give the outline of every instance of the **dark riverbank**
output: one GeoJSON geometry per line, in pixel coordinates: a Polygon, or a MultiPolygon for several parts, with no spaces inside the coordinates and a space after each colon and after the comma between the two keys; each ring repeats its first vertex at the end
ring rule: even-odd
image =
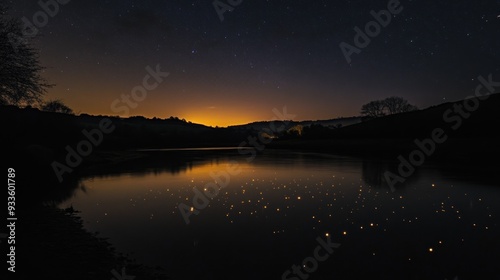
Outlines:
{"type": "Polygon", "coordinates": [[[168,279],[150,268],[137,264],[116,252],[112,246],[105,239],[98,237],[98,233],[90,233],[83,228],[83,222],[72,209],[62,210],[53,207],[40,205],[30,208],[29,213],[24,212],[18,216],[20,225],[17,231],[19,235],[17,239],[18,249],[16,263],[16,275],[25,275],[36,270],[38,277],[53,279],[110,279],[114,277],[113,271],[117,271],[121,276],[124,267],[127,275],[135,276],[139,279],[168,279]]]}
{"type": "Polygon", "coordinates": [[[90,232],[85,229],[82,219],[78,215],[78,209],[58,209],[56,205],[72,196],[75,190],[83,187],[76,175],[69,176],[63,183],[55,182],[47,167],[37,160],[27,160],[22,152],[14,156],[6,155],[2,164],[2,169],[13,168],[15,172],[15,207],[13,211],[17,219],[15,231],[16,235],[15,244],[15,270],[14,279],[26,279],[34,273],[40,277],[50,279],[76,279],[87,280],[100,279],[107,280],[117,278],[113,271],[121,275],[124,267],[127,275],[135,276],[139,279],[167,279],[165,272],[136,263],[135,261],[115,250],[107,240],[96,232],[90,232]]]}

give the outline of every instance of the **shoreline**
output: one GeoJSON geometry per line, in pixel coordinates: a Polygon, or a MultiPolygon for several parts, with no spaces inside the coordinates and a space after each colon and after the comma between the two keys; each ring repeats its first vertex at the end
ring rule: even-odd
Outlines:
{"type": "Polygon", "coordinates": [[[54,206],[40,205],[31,208],[29,213],[22,213],[22,225],[19,229],[19,258],[17,262],[17,273],[23,275],[29,270],[34,270],[41,275],[50,276],[51,279],[112,279],[115,272],[122,276],[122,269],[125,268],[126,275],[135,276],[139,279],[169,279],[162,271],[137,263],[119,252],[103,237],[99,237],[99,233],[90,233],[83,225],[83,221],[72,208],[60,209],[54,206]]]}

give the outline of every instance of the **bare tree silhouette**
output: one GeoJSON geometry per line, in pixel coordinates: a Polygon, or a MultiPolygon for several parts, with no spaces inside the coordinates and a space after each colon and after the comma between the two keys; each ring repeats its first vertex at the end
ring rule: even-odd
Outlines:
{"type": "Polygon", "coordinates": [[[45,68],[40,65],[39,56],[37,51],[30,43],[27,36],[24,36],[21,25],[17,20],[12,18],[7,15],[7,9],[4,5],[0,4],[0,104],[25,105],[35,104],[41,102],[42,96],[46,93],[46,89],[52,86],[46,82],[46,80],[42,78],[41,73],[45,68]]]}
{"type": "Polygon", "coordinates": [[[417,110],[417,107],[413,105],[409,104],[407,100],[400,97],[398,97],[392,96],[394,97],[389,97],[383,100],[382,102],[384,103],[385,107],[388,112],[388,114],[394,114],[412,111],[417,110]]]}
{"type": "Polygon", "coordinates": [[[400,97],[389,97],[383,100],[375,100],[363,105],[361,109],[361,114],[366,117],[374,118],[383,116],[413,111],[418,110],[416,106],[409,104],[407,100],[400,97]]]}
{"type": "Polygon", "coordinates": [[[385,105],[382,101],[378,100],[374,101],[372,101],[362,106],[361,110],[361,114],[364,116],[375,118],[376,117],[380,117],[386,115],[385,109],[385,105]]]}

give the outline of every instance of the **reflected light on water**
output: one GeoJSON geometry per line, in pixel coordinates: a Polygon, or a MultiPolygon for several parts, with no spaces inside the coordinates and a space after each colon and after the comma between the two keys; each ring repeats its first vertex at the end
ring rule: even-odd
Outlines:
{"type": "Polygon", "coordinates": [[[464,259],[457,258],[459,252],[473,252],[478,240],[492,242],[491,249],[499,248],[497,238],[500,232],[496,215],[500,209],[494,197],[500,197],[498,189],[449,180],[423,168],[418,179],[393,193],[389,189],[367,182],[372,170],[365,161],[346,158],[333,158],[299,155],[291,157],[264,155],[249,163],[242,157],[232,156],[195,160],[182,172],[173,172],[168,169],[148,169],[115,175],[85,178],[83,182],[88,192],[78,192],[59,207],[71,206],[80,211],[87,229],[99,232],[122,252],[129,253],[140,262],[163,267],[182,280],[204,273],[223,274],[216,264],[225,261],[241,270],[258,267],[275,271],[278,278],[295,260],[306,257],[317,236],[326,236],[343,245],[336,256],[354,262],[323,269],[324,275],[333,276],[362,263],[367,269],[392,263],[407,269],[417,269],[423,264],[437,264],[445,270],[455,267],[457,263],[478,261],[472,255],[464,259]],[[231,177],[228,186],[222,189],[198,215],[191,215],[191,223],[186,225],[177,207],[179,203],[185,203],[193,213],[197,210],[193,206],[194,188],[202,190],[208,182],[215,182],[210,173],[228,169],[235,160],[242,173],[231,177]]]}

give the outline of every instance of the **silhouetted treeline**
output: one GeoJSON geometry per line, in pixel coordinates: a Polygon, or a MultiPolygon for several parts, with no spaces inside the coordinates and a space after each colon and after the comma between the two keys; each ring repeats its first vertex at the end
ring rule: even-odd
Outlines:
{"type": "Polygon", "coordinates": [[[67,146],[75,145],[82,140],[87,140],[82,130],[91,131],[99,128],[99,124],[102,119],[109,118],[114,129],[112,133],[104,133],[104,138],[101,144],[94,148],[98,150],[114,150],[148,148],[190,147],[211,146],[238,145],[245,137],[243,132],[227,128],[213,128],[198,124],[194,124],[174,117],[167,119],[148,119],[139,116],[126,118],[103,116],[93,116],[85,114],[78,116],[67,114],[45,112],[32,108],[21,109],[14,106],[0,106],[1,127],[4,132],[0,140],[4,147],[19,148],[35,145],[39,145],[48,148],[57,152],[67,146]]]}

